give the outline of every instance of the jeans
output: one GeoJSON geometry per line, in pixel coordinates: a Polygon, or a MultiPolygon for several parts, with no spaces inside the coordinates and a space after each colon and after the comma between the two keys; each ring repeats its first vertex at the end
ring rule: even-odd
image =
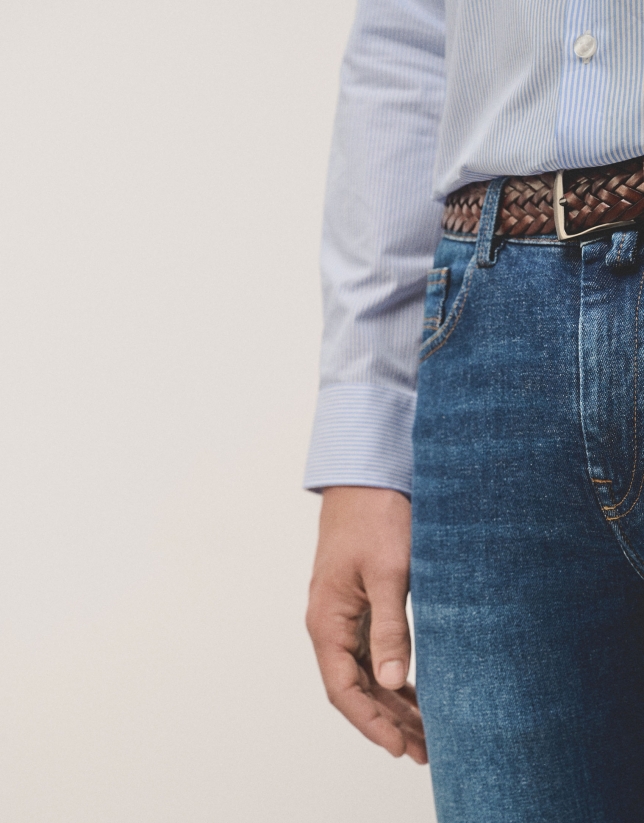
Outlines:
{"type": "Polygon", "coordinates": [[[644,380],[644,247],[635,231],[610,231],[587,240],[559,242],[555,236],[510,239],[493,237],[501,180],[489,187],[478,235],[445,235],[428,280],[415,421],[411,585],[417,655],[417,690],[425,728],[439,823],[642,823],[644,819],[644,380]]]}

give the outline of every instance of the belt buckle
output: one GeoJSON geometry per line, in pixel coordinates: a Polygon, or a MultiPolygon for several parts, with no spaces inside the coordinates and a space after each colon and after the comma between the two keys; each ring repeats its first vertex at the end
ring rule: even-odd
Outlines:
{"type": "Polygon", "coordinates": [[[618,228],[633,227],[637,226],[636,222],[632,220],[601,224],[582,231],[570,234],[565,230],[565,213],[564,209],[566,204],[564,193],[563,177],[564,171],[559,169],[556,174],[554,183],[553,194],[553,207],[555,227],[558,239],[562,241],[581,237],[618,228]]]}

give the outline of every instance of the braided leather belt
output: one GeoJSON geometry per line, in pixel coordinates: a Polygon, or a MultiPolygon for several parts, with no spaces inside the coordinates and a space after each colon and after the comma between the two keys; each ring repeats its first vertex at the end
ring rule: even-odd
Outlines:
{"type": "MultiPolygon", "coordinates": [[[[572,239],[615,228],[636,226],[637,221],[644,221],[644,157],[599,167],[522,177],[509,177],[504,185],[496,235],[526,236],[556,233],[560,240],[572,239]]],[[[442,221],[443,229],[453,232],[477,233],[488,181],[468,184],[447,196],[442,221]]]]}

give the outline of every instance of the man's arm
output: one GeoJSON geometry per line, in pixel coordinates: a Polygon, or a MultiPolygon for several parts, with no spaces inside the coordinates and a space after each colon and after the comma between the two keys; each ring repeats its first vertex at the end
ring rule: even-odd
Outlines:
{"type": "Polygon", "coordinates": [[[321,364],[321,386],[305,480],[306,487],[324,491],[319,541],[311,586],[307,622],[330,701],[366,736],[397,756],[407,753],[419,763],[426,762],[424,737],[413,686],[406,684],[411,642],[405,612],[409,571],[411,464],[411,427],[414,411],[417,361],[426,277],[440,233],[440,204],[431,201],[433,160],[444,93],[444,32],[442,0],[359,0],[356,19],[344,59],[328,179],[321,261],[325,317],[321,364]]]}
{"type": "Polygon", "coordinates": [[[440,234],[441,204],[431,200],[433,163],[444,96],[444,42],[442,0],[359,0],[357,14],[343,63],[328,176],[321,252],[324,322],[320,369],[320,387],[304,486],[318,490],[332,485],[357,485],[390,488],[409,494],[411,487],[411,427],[414,413],[417,367],[427,275],[440,234]]]}

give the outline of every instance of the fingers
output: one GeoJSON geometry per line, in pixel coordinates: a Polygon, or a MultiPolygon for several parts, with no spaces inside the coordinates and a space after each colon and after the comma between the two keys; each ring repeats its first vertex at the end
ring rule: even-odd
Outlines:
{"type": "Polygon", "coordinates": [[[379,703],[371,693],[372,684],[367,673],[356,661],[350,651],[326,642],[316,646],[320,670],[330,702],[360,731],[371,741],[383,747],[395,757],[400,757],[406,752],[408,745],[402,726],[402,719],[398,717],[394,706],[390,709],[379,703]]]}
{"type": "Polygon", "coordinates": [[[403,688],[396,692],[383,688],[374,678],[370,662],[360,665],[356,659],[356,651],[362,646],[357,626],[370,624],[363,618],[352,618],[336,613],[332,619],[316,620],[314,608],[308,616],[309,631],[313,640],[320,669],[329,700],[349,721],[371,741],[383,747],[396,758],[406,754],[420,764],[427,762],[422,721],[417,706],[413,686],[405,684],[403,688]]]}
{"type": "Polygon", "coordinates": [[[380,706],[383,712],[402,732],[406,742],[406,753],[419,764],[427,764],[427,756],[424,732],[421,716],[415,701],[415,691],[412,685],[408,684],[399,691],[393,691],[384,689],[374,682],[372,688],[373,697],[380,706]],[[414,694],[414,698],[410,699],[410,693],[414,694]]]}
{"type": "Polygon", "coordinates": [[[388,574],[379,574],[374,580],[364,580],[371,606],[370,651],[374,674],[379,684],[386,689],[395,690],[400,689],[405,685],[410,664],[411,644],[410,634],[405,609],[408,587],[408,581],[406,570],[391,569],[388,574]]]}

